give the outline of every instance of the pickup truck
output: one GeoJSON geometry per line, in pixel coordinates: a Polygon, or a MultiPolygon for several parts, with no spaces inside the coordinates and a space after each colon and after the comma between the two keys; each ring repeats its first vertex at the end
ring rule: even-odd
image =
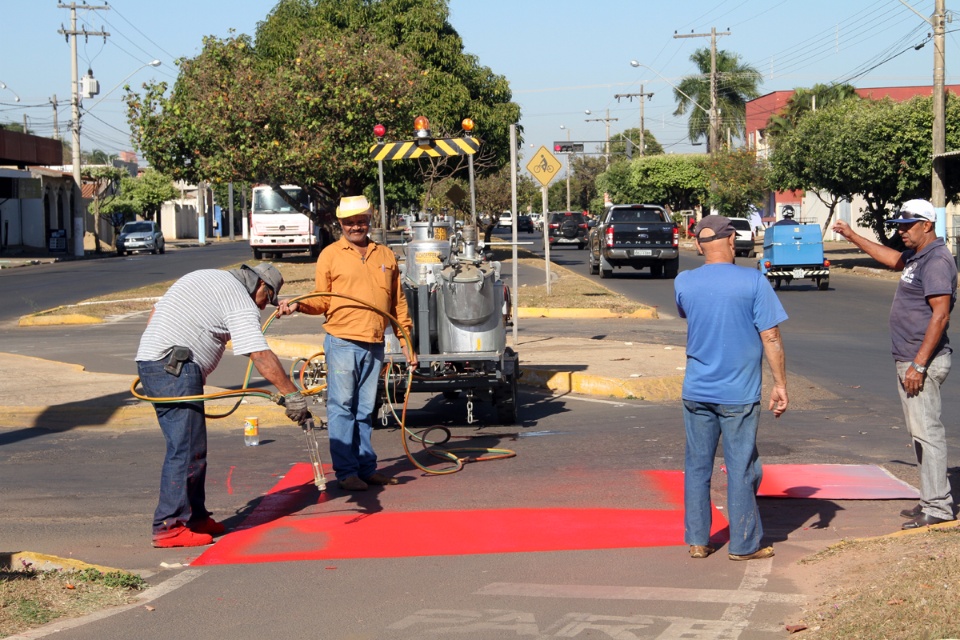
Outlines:
{"type": "Polygon", "coordinates": [[[601,278],[611,278],[614,268],[627,267],[638,269],[649,268],[652,276],[674,278],[679,270],[679,229],[664,208],[656,205],[640,204],[612,205],[603,215],[600,223],[590,231],[588,264],[591,274],[599,274],[601,278]]]}

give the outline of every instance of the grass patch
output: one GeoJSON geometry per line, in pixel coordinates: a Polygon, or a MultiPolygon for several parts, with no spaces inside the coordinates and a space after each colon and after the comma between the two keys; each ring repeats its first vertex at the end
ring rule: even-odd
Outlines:
{"type": "MultiPolygon", "coordinates": [[[[551,272],[555,278],[551,284],[551,293],[547,294],[544,274],[544,285],[524,286],[517,292],[519,305],[525,307],[609,309],[613,313],[627,314],[645,307],[606,288],[594,280],[557,264],[551,264],[551,272]]],[[[102,319],[112,316],[149,311],[157,299],[165,293],[174,281],[167,281],[146,286],[113,293],[86,300],[76,305],[69,305],[35,314],[39,316],[57,316],[79,314],[102,319]]],[[[281,293],[285,297],[307,294],[313,290],[315,279],[315,261],[293,258],[273,263],[281,271],[285,282],[281,293]]],[[[525,265],[544,271],[544,261],[528,251],[518,248],[518,260],[525,265]]],[[[493,259],[502,263],[512,260],[511,247],[493,245],[488,248],[493,255],[493,259]]],[[[224,268],[238,268],[239,264],[224,268]]]]}
{"type": "Polygon", "coordinates": [[[17,571],[0,571],[0,637],[5,637],[38,627],[63,617],[77,617],[106,608],[132,602],[136,592],[146,588],[146,582],[138,576],[124,572],[104,572],[89,568],[78,571],[40,571],[29,569],[17,571]]]}
{"type": "Polygon", "coordinates": [[[867,639],[932,639],[960,637],[960,619],[956,614],[960,606],[960,528],[931,529],[916,534],[869,540],[845,541],[804,560],[804,564],[813,565],[819,578],[821,592],[826,594],[803,618],[808,628],[803,637],[833,640],[860,638],[867,639]]]}

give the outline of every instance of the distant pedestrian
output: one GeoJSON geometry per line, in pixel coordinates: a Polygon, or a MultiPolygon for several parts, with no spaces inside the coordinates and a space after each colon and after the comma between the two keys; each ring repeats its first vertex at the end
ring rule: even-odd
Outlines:
{"type": "MultiPolygon", "coordinates": [[[[210,269],[195,271],[177,280],[156,304],[141,339],[136,357],[139,376],[145,394],[156,399],[203,395],[206,378],[216,367],[225,351],[226,342],[232,341],[233,354],[249,356],[260,373],[283,394],[287,417],[298,423],[310,416],[305,399],[290,379],[260,330],[260,312],[267,304],[278,305],[277,297],[284,280],[277,269],[267,262],[253,267],[245,266],[228,271],[210,269]]],[[[213,519],[205,504],[207,436],[203,401],[154,404],[166,445],[158,502],[153,521],[153,546],[162,548],[201,546],[212,543],[212,536],[225,532],[224,524],[213,519]]]]}
{"type": "Polygon", "coordinates": [[[712,524],[711,483],[716,451],[721,437],[727,476],[727,510],[730,532],[729,559],[750,560],[774,556],[773,547],[762,545],[763,531],[756,499],[763,472],[756,443],[760,414],[762,357],[767,359],[774,377],[769,406],[777,418],[787,410],[786,369],[779,325],[788,318],[772,288],[758,270],[735,265],[735,229],[726,217],[708,214],[694,228],[695,246],[705,258],[704,266],[680,273],[675,280],[675,299],[680,316],[688,320],[687,365],[681,394],[686,435],[684,489],[685,515],[685,538],[691,558],[705,558],[716,550],[708,543],[712,524]]]}
{"type": "Polygon", "coordinates": [[[952,351],[947,334],[950,314],[956,302],[958,273],[953,256],[935,230],[936,211],[929,201],[917,199],[903,203],[897,217],[887,220],[887,224],[896,225],[906,250],[901,252],[862,237],[842,221],[835,222],[833,230],[888,268],[902,272],[891,309],[889,322],[898,382],[897,387],[907,428],[912,440],[920,475],[920,502],[912,509],[900,512],[906,519],[901,529],[910,529],[955,520],[954,503],[948,476],[946,431],[941,420],[941,387],[950,372],[952,351]]]}

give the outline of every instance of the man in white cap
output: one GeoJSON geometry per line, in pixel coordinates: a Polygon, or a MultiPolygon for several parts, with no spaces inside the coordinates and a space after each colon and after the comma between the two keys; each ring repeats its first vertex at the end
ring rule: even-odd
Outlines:
{"type": "MultiPolygon", "coordinates": [[[[327,409],[332,464],[340,487],[349,491],[363,491],[371,484],[380,486],[396,484],[397,480],[377,471],[377,458],[372,446],[371,438],[378,381],[384,358],[384,333],[391,323],[374,309],[391,314],[411,336],[412,327],[405,296],[401,288],[397,260],[391,249],[372,240],[368,235],[372,209],[365,196],[349,196],[341,199],[336,214],[343,233],[341,239],[325,248],[319,257],[316,268],[315,292],[340,293],[364,301],[369,307],[336,296],[320,296],[289,305],[289,309],[313,315],[326,315],[324,348],[327,371],[328,396],[327,409]]],[[[409,366],[417,366],[416,352],[405,341],[399,329],[394,327],[409,366]]]]}
{"type": "Polygon", "coordinates": [[[763,531],[756,496],[762,477],[762,467],[755,441],[759,427],[763,356],[768,360],[774,379],[768,407],[778,418],[788,407],[785,359],[779,327],[788,317],[773,290],[758,270],[735,265],[735,229],[726,217],[708,214],[693,229],[698,252],[705,256],[704,266],[680,273],[675,280],[675,299],[680,316],[687,320],[687,363],[682,390],[682,404],[686,437],[684,475],[684,536],[691,558],[706,558],[716,550],[709,542],[712,523],[711,482],[717,448],[721,438],[727,474],[727,514],[730,525],[729,560],[746,561],[773,557],[774,547],[763,545],[763,531]]]}
{"type": "Polygon", "coordinates": [[[920,503],[912,509],[900,512],[906,520],[902,529],[914,529],[955,519],[954,506],[947,474],[947,449],[945,429],[941,419],[941,386],[950,372],[952,351],[947,334],[950,314],[956,301],[957,273],[956,263],[944,241],[935,234],[936,211],[930,202],[920,199],[904,202],[897,217],[887,220],[886,224],[895,225],[906,249],[902,252],[861,237],[844,221],[835,222],[833,230],[888,268],[902,272],[891,310],[889,322],[900,398],[907,428],[911,436],[920,474],[920,503]]]}
{"type": "MultiPolygon", "coordinates": [[[[177,280],[156,304],[141,339],[136,357],[139,377],[146,396],[159,398],[203,395],[206,378],[217,366],[230,340],[235,355],[248,355],[262,376],[282,393],[287,416],[297,424],[310,416],[306,401],[289,378],[279,360],[269,347],[260,329],[260,312],[268,303],[276,306],[283,279],[278,270],[267,262],[253,267],[245,265],[233,270],[201,270],[190,273],[177,280]]],[[[205,506],[205,486],[207,439],[203,402],[180,402],[154,405],[166,445],[158,503],[153,520],[153,546],[161,548],[201,546],[212,543],[212,536],[225,532],[225,525],[214,520],[205,506]]]]}

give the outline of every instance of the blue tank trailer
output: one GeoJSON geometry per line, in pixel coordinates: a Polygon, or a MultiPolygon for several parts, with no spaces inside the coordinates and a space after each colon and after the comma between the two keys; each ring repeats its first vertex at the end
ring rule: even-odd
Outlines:
{"type": "Polygon", "coordinates": [[[766,229],[763,241],[763,252],[758,261],[758,268],[767,278],[775,289],[779,289],[783,283],[789,284],[794,280],[811,279],[820,291],[827,290],[829,286],[829,261],[824,258],[822,234],[819,224],[779,223],[766,229]]]}

